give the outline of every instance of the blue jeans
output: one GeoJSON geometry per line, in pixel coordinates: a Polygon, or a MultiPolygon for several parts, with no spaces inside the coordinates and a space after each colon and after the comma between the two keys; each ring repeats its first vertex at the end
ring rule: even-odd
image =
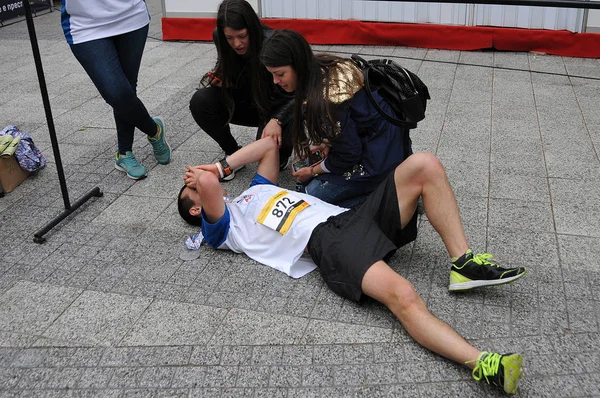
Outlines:
{"type": "Polygon", "coordinates": [[[148,25],[137,30],[116,36],[69,45],[76,58],[83,67],[104,99],[113,109],[118,139],[118,149],[121,154],[132,150],[135,127],[151,137],[157,133],[157,125],[150,116],[145,106],[137,96],[136,89],[139,70],[149,27],[148,25]]]}
{"type": "Polygon", "coordinates": [[[324,201],[341,207],[350,208],[355,207],[363,203],[373,190],[374,189],[367,190],[360,184],[350,184],[338,185],[318,178],[314,178],[304,187],[305,193],[318,198],[324,201]]]}

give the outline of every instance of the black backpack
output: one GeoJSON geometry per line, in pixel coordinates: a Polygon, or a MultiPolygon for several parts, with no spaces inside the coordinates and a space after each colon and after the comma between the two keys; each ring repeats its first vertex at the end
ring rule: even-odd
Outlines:
{"type": "Polygon", "coordinates": [[[391,59],[376,59],[367,61],[355,53],[351,58],[363,72],[366,91],[369,98],[381,116],[392,124],[409,129],[416,128],[418,122],[424,119],[427,102],[430,98],[428,88],[417,75],[404,68],[391,59]],[[372,94],[376,89],[394,110],[395,116],[385,113],[376,102],[372,94]]]}

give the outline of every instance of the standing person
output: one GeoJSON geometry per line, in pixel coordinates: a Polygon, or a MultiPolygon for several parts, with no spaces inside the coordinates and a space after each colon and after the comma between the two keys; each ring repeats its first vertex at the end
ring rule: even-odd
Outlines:
{"type": "Polygon", "coordinates": [[[448,325],[428,311],[424,302],[410,282],[390,268],[386,261],[398,248],[414,240],[417,233],[417,199],[422,197],[427,219],[439,234],[451,258],[449,291],[459,291],[514,282],[525,275],[524,267],[506,268],[492,262],[491,254],[476,254],[471,251],[465,235],[455,198],[440,160],[428,153],[417,153],[395,168],[361,206],[350,210],[329,204],[308,195],[283,189],[275,185],[279,176],[277,150],[272,140],[264,139],[252,143],[215,164],[190,167],[185,171],[184,184],[178,196],[178,212],[189,224],[201,226],[204,238],[211,247],[246,254],[255,261],[274,268],[294,277],[299,277],[314,269],[316,264],[329,289],[347,299],[359,303],[369,296],[389,308],[416,342],[437,354],[470,368],[474,379],[498,386],[511,395],[515,393],[522,374],[522,356],[518,354],[502,354],[478,350],[448,325]],[[225,203],[218,177],[230,173],[232,168],[260,160],[257,172],[248,189],[236,198],[225,203]],[[308,265],[302,256],[306,251],[314,263],[308,265]]]}
{"type": "MultiPolygon", "coordinates": [[[[262,24],[251,5],[246,0],[224,0],[219,6],[217,16],[217,26],[212,36],[217,49],[218,59],[215,68],[203,78],[204,88],[199,88],[192,97],[190,103],[190,110],[194,119],[201,128],[216,141],[227,156],[236,151],[239,147],[230,130],[230,123],[258,128],[256,139],[271,137],[276,141],[280,149],[281,168],[285,167],[292,150],[290,138],[290,123],[293,97],[278,89],[273,83],[269,73],[260,62],[259,55],[263,41],[274,32],[262,24]]],[[[232,173],[226,180],[233,179],[236,173],[232,173]]]]}
{"type": "Polygon", "coordinates": [[[118,150],[115,157],[115,168],[126,173],[128,177],[138,180],[147,176],[147,169],[137,161],[132,152],[135,127],[147,135],[155,157],[159,164],[169,164],[171,157],[171,149],[166,140],[165,122],[159,117],[152,118],[136,93],[137,79],[149,27],[150,16],[144,0],[133,0],[126,2],[118,0],[105,0],[101,2],[77,0],[62,0],[61,17],[63,30],[68,43],[74,55],[87,73],[106,102],[113,108],[118,140],[118,150]]]}
{"type": "MultiPolygon", "coordinates": [[[[295,104],[293,121],[292,140],[295,151],[306,156],[309,145],[317,145],[311,150],[319,149],[327,155],[324,161],[316,165],[302,168],[292,174],[300,182],[306,184],[305,192],[330,203],[346,207],[353,207],[363,202],[366,198],[393,169],[412,153],[408,130],[390,123],[380,115],[369,99],[363,86],[364,80],[362,72],[351,60],[327,54],[313,54],[309,44],[299,33],[289,30],[278,30],[264,43],[260,57],[268,71],[272,73],[274,82],[288,92],[295,92],[295,104]]],[[[389,104],[375,91],[372,96],[387,114],[394,114],[389,104]]]]}

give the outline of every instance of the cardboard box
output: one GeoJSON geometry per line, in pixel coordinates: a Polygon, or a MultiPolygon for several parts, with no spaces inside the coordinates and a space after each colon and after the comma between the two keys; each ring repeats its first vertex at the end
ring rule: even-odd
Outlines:
{"type": "Polygon", "coordinates": [[[4,192],[11,192],[22,182],[29,176],[29,172],[22,169],[14,156],[8,158],[4,158],[0,157],[0,184],[4,192]]]}

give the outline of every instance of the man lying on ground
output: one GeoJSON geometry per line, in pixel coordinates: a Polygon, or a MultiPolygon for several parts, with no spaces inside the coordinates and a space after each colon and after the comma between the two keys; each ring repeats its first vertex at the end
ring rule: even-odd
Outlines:
{"type": "Polygon", "coordinates": [[[449,290],[457,291],[512,282],[526,274],[524,268],[504,268],[492,262],[490,254],[473,254],[467,243],[455,198],[441,162],[430,153],[417,153],[410,156],[391,173],[360,207],[349,210],[328,204],[310,196],[276,186],[279,172],[278,148],[274,140],[266,138],[252,143],[217,163],[187,168],[184,179],[185,185],[179,193],[178,208],[180,215],[189,223],[201,226],[205,240],[212,247],[246,253],[250,258],[294,276],[307,272],[300,260],[304,252],[308,252],[329,287],[343,297],[358,302],[369,296],[386,305],[400,321],[409,334],[420,344],[433,352],[471,368],[474,380],[483,379],[510,394],[515,393],[522,374],[522,356],[518,354],[500,354],[477,350],[447,324],[430,313],[410,282],[391,269],[385,261],[400,247],[416,238],[417,217],[416,210],[418,198],[422,197],[425,212],[429,221],[441,237],[452,259],[449,290]],[[219,180],[233,169],[255,161],[260,161],[257,172],[248,189],[229,203],[225,203],[219,180]]]}

